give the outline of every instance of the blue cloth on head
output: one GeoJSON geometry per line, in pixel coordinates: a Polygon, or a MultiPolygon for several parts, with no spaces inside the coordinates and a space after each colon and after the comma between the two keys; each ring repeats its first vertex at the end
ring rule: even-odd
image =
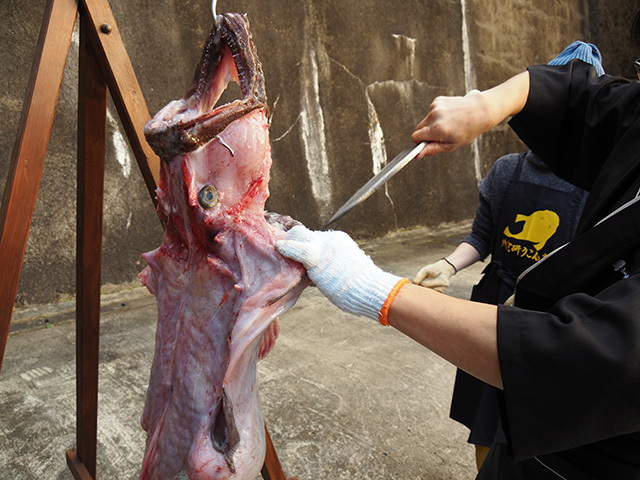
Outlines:
{"type": "Polygon", "coordinates": [[[564,65],[575,59],[579,59],[594,66],[599,77],[605,73],[602,64],[602,57],[600,52],[596,46],[592,44],[579,41],[575,41],[556,57],[547,64],[550,65],[564,65]]]}

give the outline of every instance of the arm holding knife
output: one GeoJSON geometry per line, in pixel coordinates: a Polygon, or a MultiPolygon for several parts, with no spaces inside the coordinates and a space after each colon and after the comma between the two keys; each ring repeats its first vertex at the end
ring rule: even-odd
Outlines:
{"type": "Polygon", "coordinates": [[[416,158],[421,158],[447,152],[453,151],[472,142],[476,137],[497,125],[507,118],[520,112],[526,103],[529,90],[529,72],[522,72],[503,83],[483,92],[473,91],[462,97],[436,97],[431,104],[427,115],[418,125],[412,135],[412,140],[417,143],[423,141],[429,142],[416,158]]]}
{"type": "MultiPolygon", "coordinates": [[[[346,311],[364,315],[377,320],[380,312],[387,302],[387,319],[389,324],[464,370],[492,385],[501,387],[502,383],[498,361],[496,335],[497,307],[453,298],[419,286],[404,284],[397,288],[402,279],[395,277],[391,278],[371,263],[366,269],[360,266],[350,271],[349,266],[369,262],[352,260],[366,256],[349,237],[341,232],[311,232],[302,227],[294,227],[283,241],[279,242],[277,246],[281,253],[305,264],[311,279],[328,298],[346,311]],[[362,298],[371,304],[370,314],[363,313],[361,307],[350,307],[362,303],[362,298]]],[[[529,74],[525,71],[502,84],[484,92],[473,92],[464,97],[437,97],[432,104],[429,113],[411,136],[416,143],[425,140],[431,142],[420,152],[419,157],[451,151],[470,143],[473,139],[522,109],[526,101],[529,87],[529,74]]]]}

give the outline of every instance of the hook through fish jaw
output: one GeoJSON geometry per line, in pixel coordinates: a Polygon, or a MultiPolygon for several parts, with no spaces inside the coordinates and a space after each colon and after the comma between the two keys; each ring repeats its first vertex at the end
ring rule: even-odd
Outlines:
{"type": "Polygon", "coordinates": [[[219,21],[216,9],[217,5],[217,0],[212,0],[212,4],[211,7],[213,16],[214,24],[215,28],[218,29],[219,25],[219,21]]]}

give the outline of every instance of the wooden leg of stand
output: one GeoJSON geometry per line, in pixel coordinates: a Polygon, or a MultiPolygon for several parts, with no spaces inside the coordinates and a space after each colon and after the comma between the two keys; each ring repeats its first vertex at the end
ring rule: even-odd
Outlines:
{"type": "Polygon", "coordinates": [[[264,480],[287,480],[278,457],[274,446],[272,442],[267,428],[265,423],[266,452],[265,459],[261,474],[264,480]]]}
{"type": "Polygon", "coordinates": [[[86,33],[87,25],[81,15],[80,37],[78,132],[78,159],[77,280],[76,334],[77,368],[77,448],[78,458],[92,478],[96,478],[99,334],[101,253],[102,247],[102,224],[107,95],[106,81],[102,75],[86,33]]]}
{"type": "Polygon", "coordinates": [[[2,270],[0,285],[0,370],[2,363],[25,250],[52,125],[77,13],[77,4],[75,0],[48,0],[24,104],[18,133],[13,152],[0,214],[0,263],[2,270]]]}
{"type": "Polygon", "coordinates": [[[66,452],[67,463],[71,472],[76,480],[93,480],[94,478],[89,473],[87,469],[83,463],[79,460],[78,455],[76,449],[71,449],[66,452]]]}

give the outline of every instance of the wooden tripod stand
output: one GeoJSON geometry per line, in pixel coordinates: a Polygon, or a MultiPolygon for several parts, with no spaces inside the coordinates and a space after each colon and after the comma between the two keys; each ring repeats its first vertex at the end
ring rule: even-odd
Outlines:
{"type": "MultiPolygon", "coordinates": [[[[111,94],[151,198],[155,202],[155,190],[159,179],[160,161],[145,141],[142,129],[150,115],[114,19],[108,0],[48,0],[38,42],[0,214],[0,264],[3,268],[3,279],[0,283],[0,365],[1,369],[28,236],[59,94],[76,18],[79,12],[80,29],[78,123],[77,264],[76,280],[77,448],[66,451],[69,468],[77,480],[96,479],[98,369],[101,259],[102,251],[102,222],[106,127],[107,91],[111,94]]],[[[265,426],[267,452],[262,472],[264,480],[287,480],[265,426]]]]}

